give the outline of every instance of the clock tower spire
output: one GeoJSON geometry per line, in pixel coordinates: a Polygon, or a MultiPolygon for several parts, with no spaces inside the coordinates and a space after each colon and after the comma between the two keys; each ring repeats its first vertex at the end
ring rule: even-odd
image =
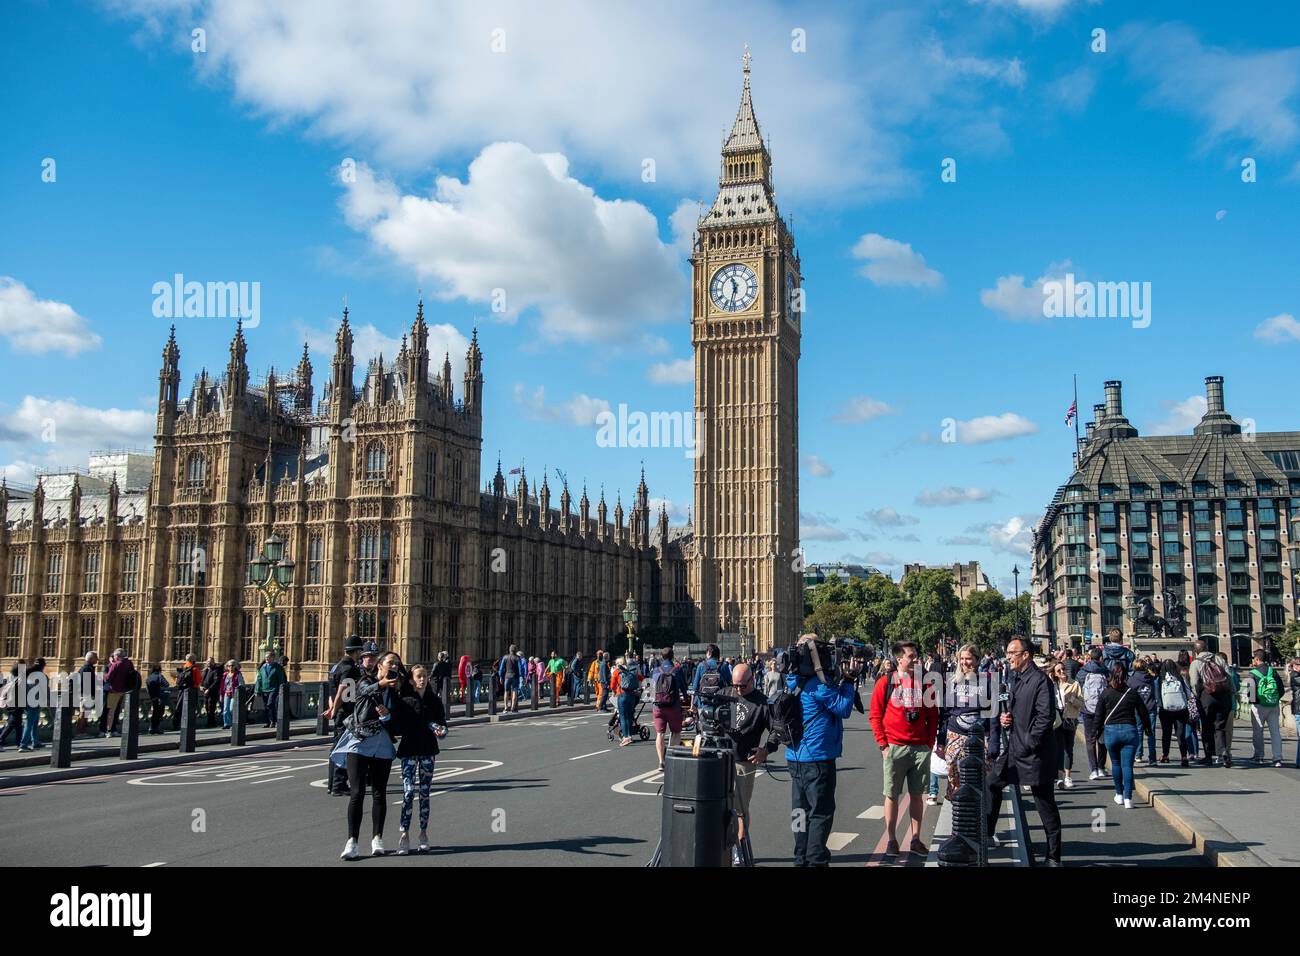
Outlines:
{"type": "Polygon", "coordinates": [[[753,650],[787,645],[797,636],[802,618],[802,576],[798,559],[798,366],[803,298],[799,259],[789,227],[779,214],[771,181],[772,163],[754,111],[750,83],[750,53],[745,48],[740,106],[722,149],[719,186],[715,200],[698,222],[691,259],[693,274],[692,340],[695,353],[695,409],[699,430],[695,471],[695,556],[691,571],[697,609],[696,632],[699,641],[713,641],[719,634],[738,635],[742,625],[754,638],[753,650]]]}

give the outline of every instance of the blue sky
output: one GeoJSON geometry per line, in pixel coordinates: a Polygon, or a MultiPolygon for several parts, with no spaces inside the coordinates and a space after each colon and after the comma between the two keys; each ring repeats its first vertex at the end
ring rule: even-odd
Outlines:
{"type": "MultiPolygon", "coordinates": [[[[1085,421],[1105,379],[1123,379],[1126,413],[1143,433],[1191,428],[1207,374],[1225,375],[1228,410],[1264,431],[1297,429],[1293,382],[1299,353],[1300,17],[1290,3],[1258,4],[1249,18],[1229,6],[1048,0],[796,6],[766,3],[699,9],[699,5],[311,4],[269,13],[253,3],[114,2],[8,6],[0,73],[6,144],[0,152],[0,368],[0,469],[20,483],[42,468],[83,464],[90,448],[149,444],[166,319],[153,315],[153,285],[182,272],[188,280],[260,282],[260,323],[247,334],[253,374],[292,366],[309,340],[319,394],[345,294],[362,350],[393,352],[422,288],[437,347],[451,348],[458,371],[471,327],[478,325],[487,378],[484,462],[564,470],[572,482],[630,496],[642,458],[653,497],[668,499],[679,522],[691,501],[691,462],[680,449],[599,448],[593,418],[604,407],[687,412],[692,402],[685,244],[698,202],[713,199],[720,143],[739,102],[741,45],[750,44],[755,111],[773,154],[778,205],[794,225],[807,291],[801,370],[802,542],[810,560],[865,560],[896,572],[903,561],[977,560],[1008,591],[1012,563],[1027,560],[1028,530],[1069,470],[1073,433],[1062,424],[1076,372],[1085,421]],[[1069,273],[1090,281],[1150,282],[1151,326],[1139,329],[1123,318],[1042,318],[1036,281],[1069,273]],[[947,418],[956,423],[956,443],[938,440],[947,418]],[[941,180],[944,159],[956,160],[956,181],[941,180]]],[[[224,369],[230,320],[178,318],[184,386],[201,367],[224,369]]]]}

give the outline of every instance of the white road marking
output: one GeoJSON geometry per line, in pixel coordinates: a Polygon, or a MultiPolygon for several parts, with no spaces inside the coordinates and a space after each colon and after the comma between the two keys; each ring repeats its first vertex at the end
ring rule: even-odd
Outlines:
{"type": "Polygon", "coordinates": [[[873,806],[858,815],[857,819],[882,819],[884,812],[884,806],[873,806]]]}
{"type": "Polygon", "coordinates": [[[574,761],[586,758],[592,756],[610,752],[612,748],[609,748],[597,751],[586,754],[568,758],[570,761],[574,761]]]}
{"type": "Polygon", "coordinates": [[[827,847],[833,852],[837,852],[843,849],[860,835],[856,833],[838,832],[832,832],[829,836],[827,842],[827,847]]]}
{"type": "Polygon", "coordinates": [[[444,752],[457,750],[471,748],[477,745],[472,744],[465,744],[463,745],[459,745],[455,747],[440,748],[440,752],[444,752]]]}
{"type": "Polygon", "coordinates": [[[164,860],[161,862],[156,862],[148,864],[143,865],[143,868],[153,868],[160,867],[166,865],[164,860]]]}
{"type": "Polygon", "coordinates": [[[628,795],[657,796],[654,792],[631,790],[627,788],[634,784],[641,783],[656,785],[663,783],[663,773],[655,769],[613,784],[610,789],[617,793],[628,795]]]}

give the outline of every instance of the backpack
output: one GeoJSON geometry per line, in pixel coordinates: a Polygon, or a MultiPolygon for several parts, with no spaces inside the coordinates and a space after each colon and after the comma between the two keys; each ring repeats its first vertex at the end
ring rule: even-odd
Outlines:
{"type": "Polygon", "coordinates": [[[1272,667],[1270,666],[1266,674],[1261,674],[1257,669],[1252,669],[1251,674],[1256,677],[1255,697],[1258,704],[1266,706],[1276,706],[1280,700],[1280,695],[1278,683],[1272,667]]]}
{"type": "Polygon", "coordinates": [[[677,670],[660,668],[655,681],[654,690],[654,706],[659,707],[676,707],[681,703],[678,687],[677,670]]]}
{"type": "Polygon", "coordinates": [[[790,749],[797,749],[801,741],[803,730],[803,720],[801,696],[803,689],[802,682],[791,692],[783,683],[772,696],[769,705],[769,724],[772,735],[777,738],[790,749]]]}
{"type": "Polygon", "coordinates": [[[624,666],[618,667],[620,680],[620,687],[622,692],[627,693],[634,693],[640,690],[640,677],[635,668],[624,666]]]}
{"type": "Polygon", "coordinates": [[[700,696],[708,696],[716,694],[722,687],[721,669],[720,665],[712,668],[703,667],[697,687],[696,693],[700,696]]]}
{"type": "Polygon", "coordinates": [[[1229,679],[1226,671],[1217,658],[1204,662],[1200,674],[1203,690],[1210,695],[1217,695],[1228,683],[1229,679]]]}
{"type": "Polygon", "coordinates": [[[1085,675],[1083,687],[1084,706],[1088,714],[1096,714],[1101,694],[1107,685],[1107,679],[1105,673],[1094,673],[1090,672],[1085,675]]]}
{"type": "Polygon", "coordinates": [[[1154,710],[1155,700],[1155,692],[1151,682],[1148,680],[1143,682],[1137,689],[1138,695],[1150,713],[1154,710]]]}
{"type": "Polygon", "coordinates": [[[1161,709],[1168,711],[1179,711],[1186,710],[1188,706],[1188,700],[1183,681],[1179,678],[1173,678],[1166,676],[1161,682],[1161,709]]]}

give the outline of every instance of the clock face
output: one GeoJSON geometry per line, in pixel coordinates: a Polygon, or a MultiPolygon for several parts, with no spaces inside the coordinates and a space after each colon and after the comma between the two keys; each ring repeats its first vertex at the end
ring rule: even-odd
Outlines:
{"type": "Polygon", "coordinates": [[[787,318],[792,322],[797,322],[803,310],[803,291],[798,284],[797,276],[792,272],[788,272],[786,279],[787,309],[787,318]]]}
{"type": "Polygon", "coordinates": [[[710,283],[710,292],[712,300],[716,307],[726,312],[737,312],[749,308],[755,301],[758,290],[757,277],[754,271],[742,263],[733,263],[723,267],[715,273],[710,283]]]}

